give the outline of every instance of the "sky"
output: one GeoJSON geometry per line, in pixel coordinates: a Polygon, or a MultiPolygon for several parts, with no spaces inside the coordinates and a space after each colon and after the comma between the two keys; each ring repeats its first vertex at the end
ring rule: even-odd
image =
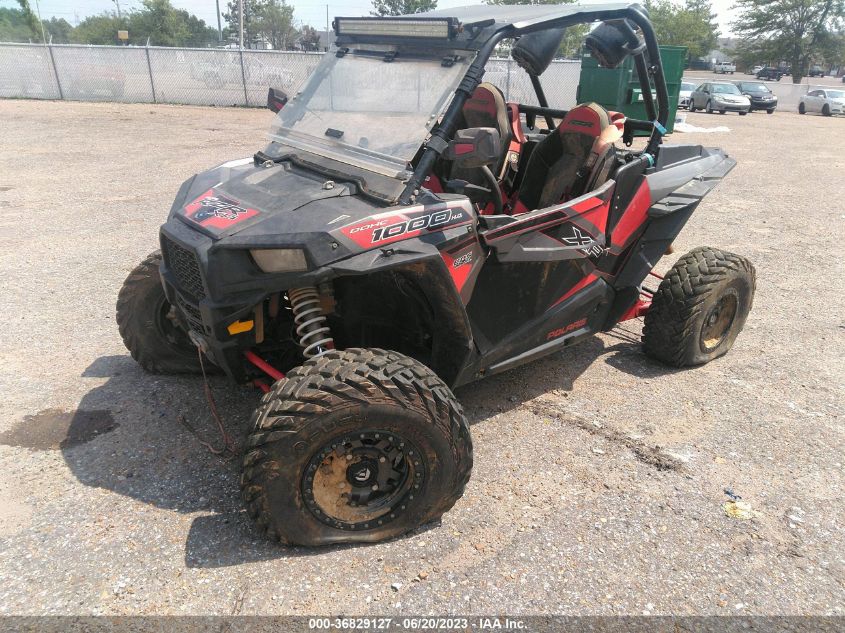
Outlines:
{"type": "MultiPolygon", "coordinates": [[[[322,0],[287,0],[294,8],[294,16],[297,21],[321,29],[326,29],[326,15],[327,5],[330,18],[336,15],[368,15],[372,8],[371,3],[366,0],[329,0],[328,5],[322,0]]],[[[113,0],[29,0],[34,10],[37,2],[40,8],[42,18],[56,17],[63,18],[74,25],[86,17],[115,9],[113,0]]],[[[194,14],[213,27],[217,26],[215,0],[171,0],[174,6],[194,14]]],[[[721,33],[723,37],[730,34],[729,24],[733,18],[733,0],[712,0],[713,11],[718,14],[721,33]]],[[[438,5],[439,9],[472,4],[482,4],[481,0],[439,0],[438,5]]],[[[140,0],[117,0],[122,11],[140,7],[140,0]]],[[[0,6],[18,8],[16,0],[0,0],[0,6]]],[[[219,0],[221,13],[226,11],[228,0],[219,0]]],[[[592,0],[580,0],[585,4],[590,4],[592,0]]]]}

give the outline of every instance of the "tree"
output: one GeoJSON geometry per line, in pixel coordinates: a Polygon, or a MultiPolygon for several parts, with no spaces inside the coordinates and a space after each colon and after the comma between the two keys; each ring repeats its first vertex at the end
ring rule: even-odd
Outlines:
{"type": "Polygon", "coordinates": [[[151,45],[158,46],[181,46],[188,40],[190,34],[184,19],[168,0],[142,0],[142,9],[131,13],[129,17],[129,35],[133,43],[145,43],[148,37],[151,45]]]}
{"type": "Polygon", "coordinates": [[[156,46],[203,46],[217,39],[216,30],[206,25],[204,21],[184,10],[176,9],[169,0],[141,0],[142,10],[130,12],[128,29],[131,43],[139,45],[145,44],[149,38],[149,44],[156,46]]]}
{"type": "Polygon", "coordinates": [[[567,27],[558,50],[558,56],[564,58],[573,59],[578,57],[583,45],[586,36],[590,30],[590,26],[585,24],[578,24],[567,27]]]}
{"type": "Polygon", "coordinates": [[[127,30],[129,26],[129,20],[127,16],[119,17],[113,12],[106,12],[99,15],[86,17],[74,30],[71,37],[74,42],[86,44],[101,45],[111,45],[118,44],[117,34],[118,30],[127,30]]]}
{"type": "Polygon", "coordinates": [[[28,27],[32,36],[36,39],[42,39],[43,35],[43,27],[38,17],[33,13],[29,4],[28,0],[17,0],[24,22],[28,27]]]}
{"type": "Polygon", "coordinates": [[[705,0],[688,0],[683,4],[678,4],[670,0],[647,0],[646,6],[658,40],[662,45],[685,46],[688,50],[688,58],[692,59],[704,57],[717,46],[719,34],[716,22],[716,15],[711,13],[709,3],[705,0]]]}
{"type": "Polygon", "coordinates": [[[259,36],[269,43],[274,50],[285,50],[290,48],[299,34],[293,23],[293,7],[286,4],[285,0],[265,0],[258,10],[257,32],[259,36]]]}
{"type": "MultiPolygon", "coordinates": [[[[252,42],[254,42],[258,33],[262,0],[243,0],[243,28],[244,46],[249,48],[252,42]]],[[[239,37],[240,19],[239,4],[239,0],[230,0],[227,6],[228,12],[223,14],[223,19],[227,22],[226,36],[230,39],[237,41],[239,37]]]]}
{"type": "Polygon", "coordinates": [[[825,41],[845,15],[845,0],[736,0],[740,15],[732,28],[745,40],[742,47],[744,56],[757,54],[758,59],[773,60],[788,60],[791,65],[793,83],[800,83],[813,59],[820,54],[825,41]]]}
{"type": "Polygon", "coordinates": [[[372,0],[372,4],[374,9],[371,13],[375,16],[393,16],[419,13],[433,10],[437,8],[437,0],[372,0]]]}
{"type": "Polygon", "coordinates": [[[320,35],[314,27],[309,25],[304,25],[301,31],[300,40],[299,40],[303,50],[308,51],[318,51],[320,48],[320,35]]]}
{"type": "Polygon", "coordinates": [[[52,39],[52,43],[65,44],[70,42],[73,31],[73,26],[63,18],[57,18],[53,17],[43,22],[48,40],[52,39]]]}
{"type": "MultiPolygon", "coordinates": [[[[3,7],[0,7],[0,41],[23,42],[30,41],[35,38],[26,18],[21,10],[3,7]]],[[[39,41],[41,38],[39,30],[37,37],[39,41]]]]}

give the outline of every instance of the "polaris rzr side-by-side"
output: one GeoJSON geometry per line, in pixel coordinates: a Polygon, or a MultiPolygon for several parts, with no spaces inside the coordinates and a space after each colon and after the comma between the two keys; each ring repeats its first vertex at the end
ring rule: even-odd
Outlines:
{"type": "Polygon", "coordinates": [[[698,248],[681,257],[663,278],[652,271],[704,197],[736,164],[723,151],[695,145],[661,145],[670,103],[654,31],[644,10],[636,4],[477,6],[395,18],[335,18],[336,44],[298,93],[289,97],[271,88],[267,103],[277,113],[269,145],[251,158],[228,162],[183,183],[160,235],[161,248],[131,273],[118,297],[117,314],[121,334],[134,359],[151,372],[193,372],[212,365],[240,384],[251,383],[265,391],[245,444],[241,485],[248,511],[264,532],[286,543],[310,545],[383,540],[441,516],[459,499],[470,476],[472,453],[469,426],[451,389],[558,351],[634,317],[644,317],[643,348],[648,355],[676,367],[703,364],[729,351],[752,306],[756,273],[746,258],[712,248],[698,248]],[[563,111],[548,104],[540,82],[569,25],[596,22],[585,43],[601,65],[613,68],[632,55],[649,120],[634,120],[590,102],[563,111]],[[530,76],[538,105],[507,102],[498,88],[482,81],[486,60],[507,39],[515,62],[530,76]],[[655,291],[642,286],[649,275],[662,280],[655,291]],[[648,136],[633,150],[635,132],[648,136]]]}

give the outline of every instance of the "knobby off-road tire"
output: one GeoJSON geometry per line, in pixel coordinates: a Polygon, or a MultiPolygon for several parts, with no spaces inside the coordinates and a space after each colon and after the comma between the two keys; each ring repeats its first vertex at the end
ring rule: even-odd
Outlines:
{"type": "Polygon", "coordinates": [[[747,259],[735,254],[708,247],[700,247],[689,252],[678,260],[662,281],[645,316],[642,340],[644,351],[650,356],[672,366],[679,367],[700,365],[723,355],[730,349],[744,325],[752,306],[756,282],[755,268],[747,259]]]}
{"type": "Polygon", "coordinates": [[[286,544],[313,546],[344,542],[374,542],[397,536],[421,524],[435,519],[451,508],[462,495],[472,467],[472,447],[469,428],[461,407],[450,390],[429,368],[399,353],[377,349],[349,349],[329,352],[292,370],[267,393],[252,417],[253,430],[247,441],[241,480],[242,493],[250,515],[267,535],[286,544]]]}
{"type": "Polygon", "coordinates": [[[159,274],[159,268],[162,259],[160,251],[156,251],[143,260],[127,277],[119,293],[116,308],[116,318],[121,336],[132,356],[146,371],[156,374],[174,374],[197,373],[201,371],[196,348],[191,342],[186,332],[167,316],[171,307],[166,299],[159,274]]]}

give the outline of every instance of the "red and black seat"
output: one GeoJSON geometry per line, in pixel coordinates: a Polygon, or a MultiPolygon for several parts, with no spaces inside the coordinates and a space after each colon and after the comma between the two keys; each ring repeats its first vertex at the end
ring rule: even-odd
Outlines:
{"type": "MultiPolygon", "coordinates": [[[[500,89],[491,83],[480,83],[463,107],[457,129],[478,128],[492,128],[498,131],[501,140],[499,161],[489,168],[499,180],[506,168],[509,149],[514,138],[514,133],[508,106],[500,89]]],[[[468,168],[445,160],[440,166],[435,168],[435,172],[441,180],[455,179],[486,187],[489,185],[480,168],[468,168]]]]}
{"type": "Polygon", "coordinates": [[[613,142],[621,133],[623,118],[620,114],[611,116],[600,104],[588,103],[577,106],[569,111],[555,130],[546,135],[533,150],[528,160],[516,197],[515,212],[520,213],[554,205],[564,200],[572,199],[598,187],[606,181],[613,162],[614,149],[613,142]]]}

